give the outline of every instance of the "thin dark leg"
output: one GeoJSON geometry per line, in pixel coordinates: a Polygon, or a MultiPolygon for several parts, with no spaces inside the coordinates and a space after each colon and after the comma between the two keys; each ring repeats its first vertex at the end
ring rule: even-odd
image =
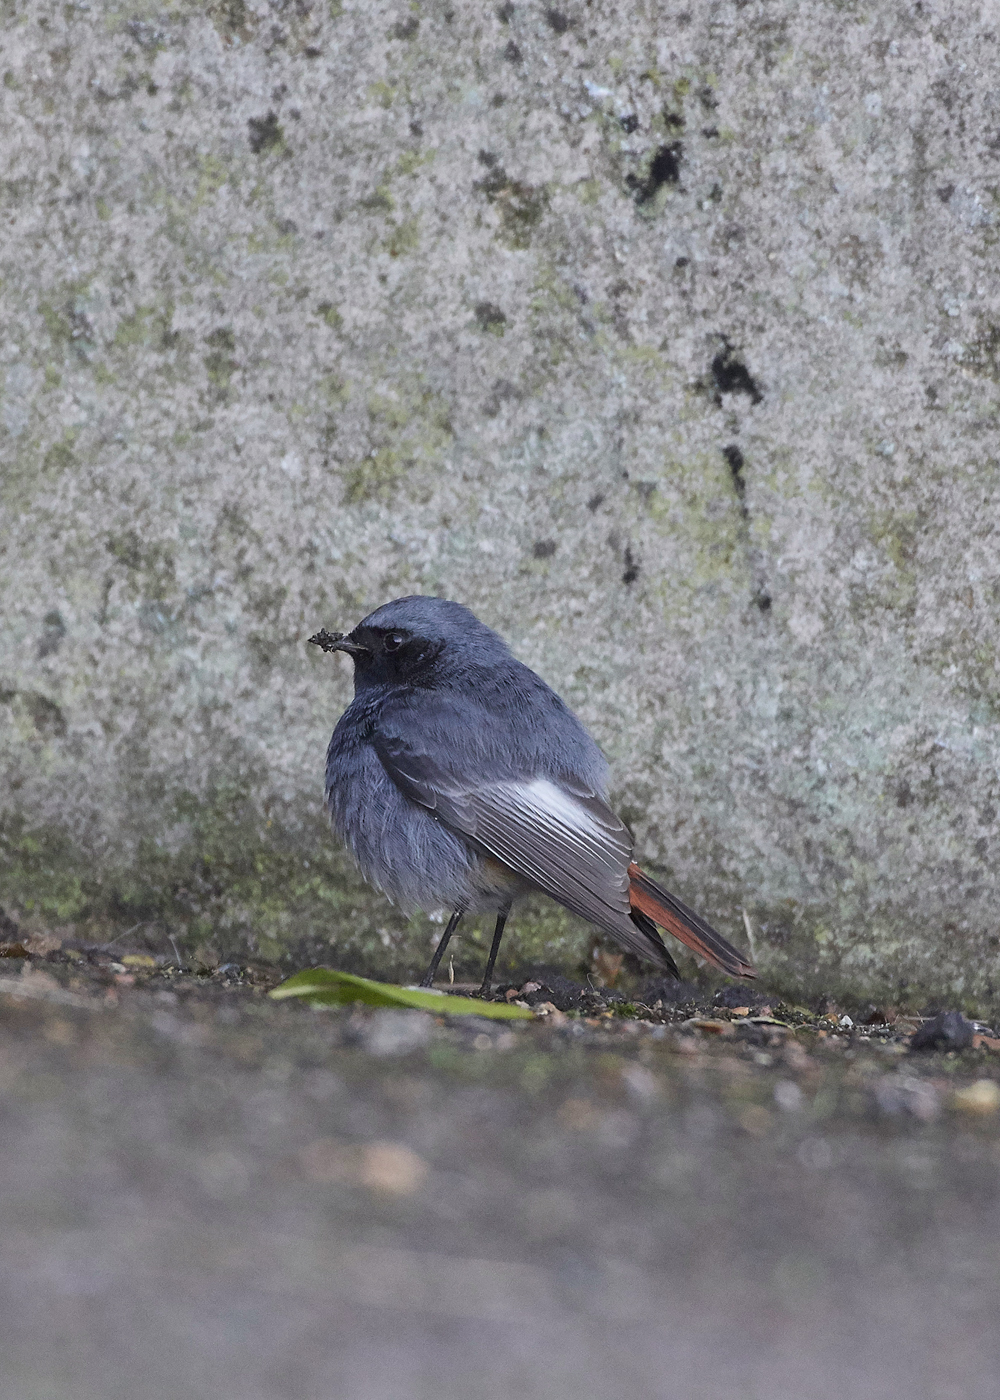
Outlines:
{"type": "Polygon", "coordinates": [[[434,978],[443,955],[462,916],[463,910],[460,909],[453,913],[438,944],[428,968],[419,985],[423,987],[432,987],[434,978]]]}
{"type": "Polygon", "coordinates": [[[480,991],[480,996],[485,998],[490,995],[494,968],[509,911],[509,909],[504,909],[498,915],[495,930],[483,982],[480,991]]]}

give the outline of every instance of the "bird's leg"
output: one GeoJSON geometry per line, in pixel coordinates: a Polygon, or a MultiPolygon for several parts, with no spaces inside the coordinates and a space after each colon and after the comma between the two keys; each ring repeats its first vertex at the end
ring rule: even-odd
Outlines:
{"type": "Polygon", "coordinates": [[[460,909],[453,913],[436,948],[428,968],[419,985],[427,988],[432,987],[434,978],[443,955],[460,920],[464,911],[460,909]]]}
{"type": "Polygon", "coordinates": [[[480,991],[480,996],[484,998],[490,996],[494,968],[509,911],[509,907],[498,913],[493,939],[483,982],[480,991]]]}

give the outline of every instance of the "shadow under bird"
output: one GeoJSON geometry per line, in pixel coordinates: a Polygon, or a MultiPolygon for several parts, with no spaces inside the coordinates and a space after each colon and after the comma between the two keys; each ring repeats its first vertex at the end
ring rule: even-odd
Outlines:
{"type": "Polygon", "coordinates": [[[504,641],[462,605],[432,596],[397,599],[378,608],[346,635],[321,631],[308,640],[325,651],[345,651],[354,661],[355,697],[335,727],[326,758],[326,801],[334,829],[350,849],[363,875],[404,908],[449,909],[452,914],[421,984],[429,987],[460,919],[466,912],[496,912],[497,922],[481,992],[488,995],[506,919],[517,896],[538,889],[604,931],[622,947],[676,978],[680,974],[657,929],[657,924],[716,967],[733,976],[755,977],[753,965],[693,911],[647,876],[633,860],[633,836],[606,802],[607,763],[595,742],[565,703],[538,675],[514,658],[504,641]]]}

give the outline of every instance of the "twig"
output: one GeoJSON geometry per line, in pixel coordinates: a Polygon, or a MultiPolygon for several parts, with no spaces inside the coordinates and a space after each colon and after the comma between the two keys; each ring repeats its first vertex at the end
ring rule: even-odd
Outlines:
{"type": "Polygon", "coordinates": [[[757,961],[757,955],[753,930],[751,920],[744,906],[741,910],[743,920],[746,931],[752,959],[755,964],[757,961]]]}
{"type": "Polygon", "coordinates": [[[113,939],[99,946],[103,949],[108,949],[112,947],[123,939],[140,929],[155,924],[156,920],[139,922],[113,939]]]}

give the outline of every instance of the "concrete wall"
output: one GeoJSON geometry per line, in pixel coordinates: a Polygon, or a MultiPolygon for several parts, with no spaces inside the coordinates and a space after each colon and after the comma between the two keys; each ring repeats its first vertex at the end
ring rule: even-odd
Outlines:
{"type": "MultiPolygon", "coordinates": [[[[77,3],[5,0],[2,11],[2,541],[0,545],[0,905],[24,923],[89,932],[134,926],[234,950],[350,957],[389,968],[421,962],[432,930],[365,892],[329,839],[320,810],[323,746],[350,691],[350,664],[305,647],[316,626],[347,627],[381,600],[418,590],[468,602],[578,708],[613,760],[615,795],[649,862],[737,939],[747,910],[760,963],[787,986],[990,1001],[1000,973],[1000,924],[993,875],[999,837],[998,486],[1000,63],[993,7],[936,3],[517,3],[77,3]]],[[[510,949],[571,960],[587,942],[579,924],[536,910],[510,949]]]]}

